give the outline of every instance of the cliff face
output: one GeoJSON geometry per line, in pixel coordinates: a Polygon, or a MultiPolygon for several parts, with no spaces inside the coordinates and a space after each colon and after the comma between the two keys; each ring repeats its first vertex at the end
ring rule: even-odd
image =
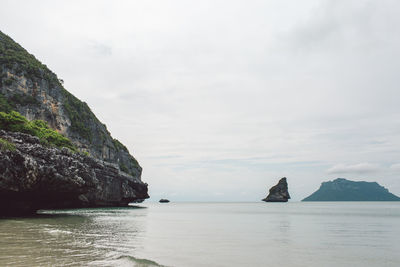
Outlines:
{"type": "Polygon", "coordinates": [[[101,123],[91,111],[87,104],[81,101],[64,89],[62,81],[58,79],[56,75],[18,44],[0,31],[0,111],[3,111],[1,103],[5,101],[14,109],[30,120],[37,119],[47,121],[51,127],[67,137],[75,144],[80,151],[85,151],[95,158],[112,163],[117,164],[120,169],[138,179],[140,179],[142,170],[136,159],[132,157],[126,147],[117,140],[112,138],[105,125],[101,123]]]}
{"type": "Polygon", "coordinates": [[[146,184],[141,181],[142,169],[124,145],[110,135],[105,125],[101,123],[91,111],[87,104],[81,101],[64,89],[61,80],[43,64],[8,36],[0,32],[0,109],[2,121],[1,127],[9,131],[0,131],[0,215],[34,213],[37,209],[52,208],[65,208],[111,206],[124,206],[131,202],[139,202],[148,197],[146,184]],[[53,129],[66,137],[59,136],[53,131],[47,128],[46,122],[53,129]],[[67,143],[72,150],[53,147],[66,147],[60,143],[67,143]],[[22,129],[38,137],[21,133],[22,129]],[[25,117],[33,123],[29,124],[25,117]],[[13,111],[18,111],[23,117],[13,111]]]}
{"type": "Polygon", "coordinates": [[[262,199],[262,201],[269,202],[287,202],[290,197],[288,190],[288,186],[287,182],[286,177],[284,177],[280,179],[277,185],[273,186],[269,191],[269,195],[264,199],[262,199]]]}
{"type": "Polygon", "coordinates": [[[318,190],[306,198],[301,201],[400,201],[400,198],[391,193],[387,189],[375,182],[371,182],[359,181],[361,182],[350,181],[343,178],[338,178],[332,181],[323,182],[318,190]]]}
{"type": "Polygon", "coordinates": [[[105,162],[77,153],[73,153],[66,148],[60,149],[43,146],[38,138],[27,134],[8,132],[0,130],[0,179],[0,207],[1,215],[17,215],[34,213],[37,209],[56,208],[67,208],[113,206],[125,206],[132,202],[139,202],[149,197],[147,193],[147,185],[138,179],[120,171],[117,165],[105,162]]]}

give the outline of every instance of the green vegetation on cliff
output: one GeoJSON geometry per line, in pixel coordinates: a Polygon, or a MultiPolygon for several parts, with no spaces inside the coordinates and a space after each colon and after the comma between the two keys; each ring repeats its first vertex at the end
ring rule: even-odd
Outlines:
{"type": "Polygon", "coordinates": [[[33,135],[39,137],[42,143],[51,145],[55,146],[59,148],[66,147],[74,151],[78,150],[76,148],[68,138],[62,135],[49,127],[45,121],[39,120],[28,121],[26,118],[19,113],[15,111],[17,105],[38,104],[38,101],[34,98],[32,96],[26,95],[15,94],[8,98],[7,98],[2,94],[0,92],[0,129],[17,132],[21,132],[33,135]]]}
{"type": "Polygon", "coordinates": [[[7,140],[0,138],[0,151],[15,151],[16,148],[14,144],[10,142],[7,141],[7,140]]]}
{"type": "MultiPolygon", "coordinates": [[[[57,77],[53,72],[48,69],[46,65],[43,64],[32,55],[28,53],[25,49],[15,42],[8,36],[0,31],[0,64],[10,69],[15,69],[16,72],[20,74],[25,74],[27,78],[41,77],[45,79],[52,85],[60,84],[57,77]]],[[[9,79],[4,81],[6,84],[13,82],[9,79]]]]}
{"type": "MultiPolygon", "coordinates": [[[[71,131],[76,133],[82,138],[92,142],[94,133],[88,126],[94,121],[101,123],[92,112],[87,104],[81,101],[65,89],[55,73],[54,73],[44,64],[43,64],[31,54],[30,54],[21,46],[5,34],[0,31],[0,65],[12,70],[15,70],[18,75],[23,75],[27,78],[34,80],[40,78],[44,79],[48,82],[50,87],[56,86],[60,88],[63,96],[63,106],[71,122],[71,131]]],[[[15,110],[15,104],[27,105],[28,104],[38,104],[36,99],[31,96],[23,95],[13,95],[14,99],[8,99],[9,105],[12,108],[7,107],[6,109],[2,108],[2,100],[0,95],[0,111],[6,111],[15,110]]],[[[14,82],[14,77],[9,77],[4,73],[0,73],[0,86],[3,84],[9,86],[14,82]]],[[[103,134],[109,134],[107,131],[103,134]]]]}
{"type": "Polygon", "coordinates": [[[92,112],[86,103],[81,101],[67,91],[63,89],[64,101],[63,105],[70,119],[71,123],[71,130],[77,133],[82,137],[92,142],[92,133],[90,129],[87,125],[93,118],[92,112]]]}
{"type": "MultiPolygon", "coordinates": [[[[34,80],[40,78],[44,79],[48,82],[50,87],[57,86],[61,88],[64,99],[63,105],[71,121],[71,130],[77,133],[83,138],[92,141],[92,134],[87,124],[94,116],[87,104],[81,101],[64,89],[56,74],[49,69],[31,54],[30,54],[22,47],[8,36],[0,31],[0,65],[2,65],[9,69],[15,70],[17,74],[23,75],[28,78],[34,80]]],[[[13,83],[13,79],[4,76],[4,79],[0,79],[0,85],[3,84],[9,86],[13,83]]],[[[18,99],[28,103],[29,103],[29,99],[18,99]]],[[[14,102],[19,102],[16,98],[14,102]]],[[[34,99],[32,96],[31,103],[34,99]]]]}
{"type": "MultiPolygon", "coordinates": [[[[85,125],[84,121],[87,121],[92,115],[90,109],[85,103],[81,101],[65,90],[56,75],[37,59],[33,55],[28,53],[25,49],[15,42],[8,36],[0,31],[0,65],[2,65],[9,69],[15,70],[19,74],[33,80],[39,78],[45,79],[49,84],[50,87],[55,86],[62,88],[62,92],[65,99],[64,103],[64,107],[70,118],[71,122],[71,130],[77,132],[82,137],[91,141],[91,133],[89,128],[85,125]]],[[[10,86],[13,82],[12,78],[4,77],[6,79],[0,79],[0,83],[10,86]]]]}
{"type": "Polygon", "coordinates": [[[7,98],[2,94],[0,92],[0,112],[4,112],[8,113],[11,111],[16,110],[18,104],[19,105],[25,106],[28,105],[37,105],[38,101],[33,97],[29,95],[15,94],[7,98]]]}
{"type": "Polygon", "coordinates": [[[113,139],[113,144],[117,151],[124,150],[122,151],[127,151],[127,149],[119,140],[115,139],[113,139]]]}
{"type": "Polygon", "coordinates": [[[39,103],[40,102],[30,95],[22,94],[14,94],[8,98],[8,102],[15,108],[18,105],[26,106],[27,105],[38,105],[39,103]]]}
{"type": "MultiPolygon", "coordinates": [[[[121,170],[134,176],[141,174],[141,168],[135,158],[130,155],[128,149],[116,139],[112,138],[105,125],[100,122],[86,103],[77,98],[63,87],[63,81],[44,64],[8,36],[0,31],[0,112],[10,115],[12,111],[18,111],[30,118],[38,118],[46,120],[53,129],[62,129],[66,136],[71,140],[83,151],[87,151],[92,156],[99,159],[118,164],[121,170]]],[[[46,130],[52,130],[48,126],[40,125],[39,130],[34,127],[34,123],[26,121],[23,128],[24,131],[40,137],[42,141],[57,146],[73,147],[71,141],[67,142],[62,135],[57,136],[46,130]]]]}
{"type": "Polygon", "coordinates": [[[45,121],[39,120],[35,120],[29,121],[22,115],[15,111],[11,111],[10,113],[0,112],[0,129],[8,131],[16,132],[20,132],[28,134],[39,137],[42,143],[54,146],[60,148],[65,147],[75,151],[77,150],[70,140],[57,132],[50,128],[45,121]]]}
{"type": "Polygon", "coordinates": [[[10,105],[10,104],[7,100],[3,95],[3,94],[0,93],[0,112],[5,112],[7,113],[15,109],[12,107],[14,106],[10,105]]]}

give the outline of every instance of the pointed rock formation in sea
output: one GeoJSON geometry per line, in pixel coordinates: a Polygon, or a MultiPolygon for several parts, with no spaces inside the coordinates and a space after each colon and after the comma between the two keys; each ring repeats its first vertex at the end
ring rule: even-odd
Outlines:
{"type": "Polygon", "coordinates": [[[279,180],[278,184],[274,186],[269,190],[269,194],[266,198],[262,199],[262,201],[269,202],[287,202],[290,197],[288,190],[288,186],[287,182],[286,177],[284,177],[279,180]]]}

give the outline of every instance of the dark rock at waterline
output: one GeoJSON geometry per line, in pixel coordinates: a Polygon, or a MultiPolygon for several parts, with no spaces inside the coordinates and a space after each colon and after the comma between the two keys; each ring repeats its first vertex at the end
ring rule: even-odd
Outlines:
{"type": "Polygon", "coordinates": [[[168,203],[171,202],[167,199],[160,199],[159,202],[162,203],[168,203]]]}
{"type": "Polygon", "coordinates": [[[399,197],[391,193],[384,187],[375,182],[356,181],[352,181],[342,178],[338,178],[332,181],[323,182],[318,190],[301,201],[400,201],[399,197]]]}
{"type": "Polygon", "coordinates": [[[278,184],[274,186],[269,190],[269,194],[266,198],[262,199],[262,201],[269,202],[287,202],[290,197],[288,190],[288,186],[287,182],[286,177],[284,177],[279,180],[278,184]]]}
{"type": "Polygon", "coordinates": [[[42,145],[37,137],[21,133],[8,132],[0,130],[0,137],[12,144],[12,148],[0,147],[0,215],[18,215],[33,214],[39,209],[94,207],[121,206],[126,206],[131,202],[140,202],[149,197],[146,183],[144,183],[138,178],[122,172],[116,164],[109,163],[77,153],[72,152],[66,148],[60,149],[42,145]]]}

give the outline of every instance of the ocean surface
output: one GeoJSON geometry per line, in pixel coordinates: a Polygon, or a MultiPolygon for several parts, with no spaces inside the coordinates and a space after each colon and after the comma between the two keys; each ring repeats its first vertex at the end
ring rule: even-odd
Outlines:
{"type": "Polygon", "coordinates": [[[0,218],[0,266],[183,266],[308,266],[400,266],[400,202],[311,202],[268,203],[257,203],[144,203],[128,208],[90,209],[51,211],[42,211],[39,216],[28,218],[0,218]]]}

